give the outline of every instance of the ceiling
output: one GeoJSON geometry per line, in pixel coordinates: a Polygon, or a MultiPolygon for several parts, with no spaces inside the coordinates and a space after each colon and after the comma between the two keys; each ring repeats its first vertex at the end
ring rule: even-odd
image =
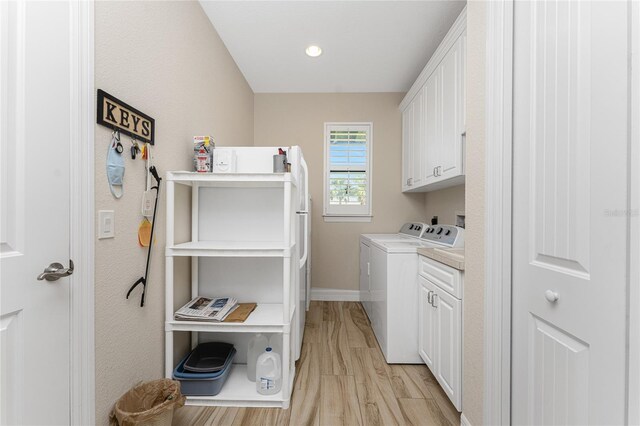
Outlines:
{"type": "Polygon", "coordinates": [[[254,92],[260,93],[333,92],[404,92],[408,90],[439,44],[466,3],[465,1],[357,1],[353,0],[333,1],[222,1],[200,0],[200,3],[254,92]],[[311,58],[305,54],[305,48],[312,44],[319,45],[323,50],[321,57],[311,58]]]}

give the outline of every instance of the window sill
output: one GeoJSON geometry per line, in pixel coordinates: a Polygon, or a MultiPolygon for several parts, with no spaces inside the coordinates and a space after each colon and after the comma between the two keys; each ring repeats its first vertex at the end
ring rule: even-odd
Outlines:
{"type": "Polygon", "coordinates": [[[323,215],[324,219],[324,222],[330,222],[337,223],[344,222],[342,223],[355,222],[371,222],[373,215],[323,215]]]}

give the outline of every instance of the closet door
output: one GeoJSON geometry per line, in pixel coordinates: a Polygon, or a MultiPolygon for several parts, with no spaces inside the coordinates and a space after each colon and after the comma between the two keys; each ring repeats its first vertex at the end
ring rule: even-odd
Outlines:
{"type": "Polygon", "coordinates": [[[627,365],[628,254],[629,218],[627,210],[630,175],[628,164],[630,106],[629,67],[630,50],[629,2],[514,2],[513,187],[512,398],[512,424],[538,424],[625,424],[628,374],[627,365]]]}

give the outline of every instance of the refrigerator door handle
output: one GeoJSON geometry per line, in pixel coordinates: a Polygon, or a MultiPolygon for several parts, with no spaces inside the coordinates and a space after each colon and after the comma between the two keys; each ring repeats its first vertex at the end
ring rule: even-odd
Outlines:
{"type": "Polygon", "coordinates": [[[308,167],[306,162],[302,156],[301,157],[301,165],[304,175],[305,186],[304,189],[304,211],[308,211],[309,209],[309,176],[308,167]]]}
{"type": "Polygon", "coordinates": [[[304,267],[306,262],[307,262],[308,252],[308,235],[307,237],[309,222],[309,215],[307,214],[299,214],[301,215],[304,222],[304,232],[302,236],[304,240],[303,248],[304,248],[303,254],[300,260],[299,266],[300,268],[304,267]]]}

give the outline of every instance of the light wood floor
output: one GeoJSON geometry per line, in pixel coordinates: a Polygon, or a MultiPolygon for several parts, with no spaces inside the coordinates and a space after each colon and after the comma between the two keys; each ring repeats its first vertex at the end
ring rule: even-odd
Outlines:
{"type": "Polygon", "coordinates": [[[312,302],[307,317],[301,357],[297,364],[297,373],[290,408],[286,410],[269,408],[182,407],[174,413],[174,425],[350,425],[459,425],[459,415],[425,365],[389,365],[385,362],[366,315],[360,303],[350,302],[312,302]]]}

